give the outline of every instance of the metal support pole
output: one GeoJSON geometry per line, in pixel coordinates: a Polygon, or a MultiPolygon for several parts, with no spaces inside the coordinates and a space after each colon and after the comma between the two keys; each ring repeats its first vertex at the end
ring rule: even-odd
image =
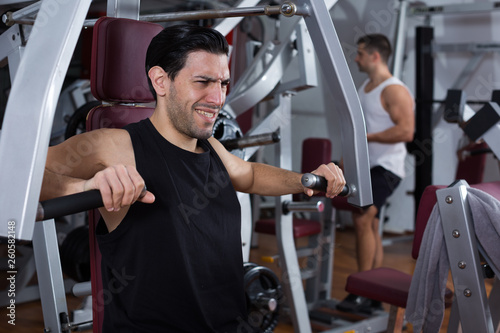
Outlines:
{"type": "Polygon", "coordinates": [[[468,333],[476,332],[493,333],[494,331],[488,300],[483,280],[483,276],[475,234],[472,216],[467,198],[468,184],[462,180],[450,187],[436,191],[436,195],[442,222],[445,242],[449,259],[457,303],[463,332],[468,333]]]}
{"type": "MultiPolygon", "coordinates": [[[[107,16],[133,19],[142,21],[153,22],[170,22],[209,19],[232,18],[250,16],[269,15],[277,15],[281,14],[289,16],[302,14],[294,12],[287,14],[286,9],[283,5],[279,6],[267,6],[239,7],[224,9],[217,9],[166,13],[143,15],[139,15],[139,11],[140,7],[139,0],[113,0],[108,2],[107,12],[107,16]]],[[[33,24],[34,20],[29,18],[14,20],[10,14],[9,16],[5,16],[4,20],[8,24],[20,23],[21,24],[33,24]]],[[[92,27],[98,19],[89,19],[84,21],[83,27],[92,27]]]]}
{"type": "Polygon", "coordinates": [[[2,48],[0,48],[0,67],[2,67],[8,63],[9,65],[9,71],[11,82],[13,82],[23,55],[25,46],[24,45],[23,31],[21,25],[14,25],[0,35],[0,45],[2,45],[2,48]]]}
{"type": "Polygon", "coordinates": [[[14,12],[8,12],[2,15],[2,20],[8,27],[16,23],[22,24],[26,22],[22,21],[28,17],[33,17],[39,11],[42,1],[38,1],[14,12]]]}
{"type": "MultiPolygon", "coordinates": [[[[227,18],[217,23],[214,27],[214,29],[218,31],[225,36],[227,36],[243,19],[243,17],[236,17],[232,18],[227,18]]],[[[243,0],[239,2],[237,7],[243,8],[244,7],[249,7],[256,6],[259,2],[259,0],[243,0]]]]}
{"type": "Polygon", "coordinates": [[[400,79],[402,78],[402,70],[404,57],[404,53],[406,30],[406,20],[407,16],[408,0],[400,0],[400,5],[398,15],[398,19],[396,27],[395,39],[394,44],[394,51],[392,69],[392,75],[400,79]]]}
{"type": "Polygon", "coordinates": [[[17,239],[31,240],[35,222],[35,214],[42,182],[43,173],[53,120],[57,103],[66,72],[90,4],[91,0],[59,2],[55,10],[51,1],[44,1],[41,5],[30,39],[27,44],[11,90],[4,118],[0,143],[0,188],[4,189],[0,194],[0,236],[7,236],[7,221],[15,221],[18,232],[16,235],[17,239]],[[53,14],[57,18],[49,18],[49,13],[53,14]]]}
{"type": "Polygon", "coordinates": [[[434,60],[431,53],[431,46],[434,38],[432,27],[417,27],[416,34],[416,113],[416,128],[415,139],[409,146],[409,151],[415,155],[416,160],[414,197],[415,199],[415,207],[418,207],[421,197],[426,186],[432,184],[432,165],[433,155],[432,128],[432,104],[423,102],[433,100],[434,86],[434,60]]]}
{"type": "Polygon", "coordinates": [[[172,13],[167,13],[147,15],[141,15],[140,20],[151,22],[164,22],[184,20],[216,19],[220,18],[267,15],[277,15],[281,14],[281,6],[257,6],[253,7],[220,9],[207,10],[191,11],[172,13]]]}
{"type": "Polygon", "coordinates": [[[316,306],[319,301],[323,301],[331,299],[331,288],[333,273],[334,259],[333,255],[334,251],[334,241],[335,229],[330,219],[332,212],[332,206],[330,200],[323,196],[320,201],[324,203],[324,209],[321,213],[314,214],[318,219],[321,224],[321,234],[316,237],[309,237],[308,249],[312,249],[313,253],[308,259],[307,264],[307,268],[315,272],[314,276],[306,280],[306,299],[308,304],[316,306]]]}
{"type": "Polygon", "coordinates": [[[123,18],[127,18],[137,20],[139,19],[140,9],[140,0],[107,0],[107,16],[112,17],[123,18]]]}
{"type": "Polygon", "coordinates": [[[20,65],[21,60],[24,52],[24,46],[21,45],[16,48],[15,51],[10,54],[9,54],[8,58],[9,68],[9,72],[11,80],[11,82],[14,80],[20,65]]]}
{"type": "Polygon", "coordinates": [[[65,291],[58,246],[56,229],[54,219],[36,223],[34,228],[33,243],[40,295],[43,313],[45,332],[61,332],[61,314],[67,314],[68,312],[65,295],[65,291]]]}
{"type": "Polygon", "coordinates": [[[492,312],[492,318],[493,324],[496,330],[497,333],[500,328],[500,311],[497,309],[500,309],[500,283],[499,276],[497,275],[493,284],[493,286],[490,292],[489,299],[489,303],[490,309],[494,309],[496,310],[492,312]]]}
{"type": "MultiPolygon", "coordinates": [[[[293,236],[293,218],[292,214],[283,215],[282,208],[284,202],[292,200],[292,195],[285,195],[276,198],[276,234],[281,267],[283,274],[281,280],[283,284],[285,294],[290,310],[290,316],[294,327],[294,331],[300,333],[310,333],[311,329],[306,301],[302,283],[302,279],[293,236]]],[[[291,96],[280,95],[279,100],[281,119],[281,128],[280,126],[281,139],[280,143],[275,145],[275,153],[278,160],[277,166],[286,169],[291,169],[292,164],[291,129],[291,96]]]]}
{"type": "MultiPolygon", "coordinates": [[[[365,123],[357,92],[330,15],[324,1],[299,0],[295,2],[297,7],[307,9],[307,13],[304,18],[323,72],[328,73],[325,78],[327,86],[335,101],[335,108],[342,124],[342,141],[345,176],[349,186],[357,190],[352,196],[348,198],[348,202],[354,205],[363,207],[373,204],[372,196],[365,123]]],[[[332,118],[333,111],[327,110],[328,117],[332,118]]],[[[331,121],[338,121],[337,118],[331,121]]]]}

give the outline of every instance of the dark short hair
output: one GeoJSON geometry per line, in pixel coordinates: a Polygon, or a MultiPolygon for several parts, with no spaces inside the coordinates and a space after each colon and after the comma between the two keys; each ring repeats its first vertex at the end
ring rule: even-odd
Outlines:
{"type": "Polygon", "coordinates": [[[377,51],[381,56],[383,61],[387,64],[388,60],[392,53],[392,48],[390,42],[386,36],[381,34],[370,34],[362,37],[358,39],[357,44],[364,44],[364,48],[370,53],[377,51]]]}
{"type": "MultiPolygon", "coordinates": [[[[223,54],[228,55],[229,49],[227,41],[223,35],[214,29],[193,25],[185,24],[169,26],[164,29],[153,38],[147,50],[145,67],[146,75],[153,66],[159,66],[166,72],[170,80],[174,80],[177,75],[184,67],[189,53],[197,51],[204,51],[215,54],[223,54]]],[[[148,75],[148,81],[150,89],[156,100],[156,94],[148,75]]]]}

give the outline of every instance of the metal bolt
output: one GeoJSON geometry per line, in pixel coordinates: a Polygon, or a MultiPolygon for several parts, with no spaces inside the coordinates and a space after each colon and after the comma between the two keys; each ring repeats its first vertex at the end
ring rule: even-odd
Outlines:
{"type": "Polygon", "coordinates": [[[464,290],[464,296],[467,297],[471,297],[472,295],[472,294],[471,290],[467,288],[467,289],[464,290]]]}
{"type": "Polygon", "coordinates": [[[297,12],[297,8],[295,4],[290,2],[287,2],[283,3],[280,10],[282,15],[287,16],[292,16],[297,12]]]}
{"type": "Polygon", "coordinates": [[[452,196],[448,196],[445,198],[445,202],[449,204],[453,203],[453,198],[452,196]]]}
{"type": "Polygon", "coordinates": [[[281,9],[284,14],[290,14],[292,11],[293,10],[291,5],[288,3],[286,3],[282,5],[281,9]]]}
{"type": "Polygon", "coordinates": [[[459,231],[455,229],[455,230],[452,231],[452,235],[454,238],[458,238],[460,237],[460,233],[459,231]]]}
{"type": "Polygon", "coordinates": [[[467,268],[466,267],[466,263],[465,261],[461,261],[458,263],[458,267],[461,269],[467,268]]]}

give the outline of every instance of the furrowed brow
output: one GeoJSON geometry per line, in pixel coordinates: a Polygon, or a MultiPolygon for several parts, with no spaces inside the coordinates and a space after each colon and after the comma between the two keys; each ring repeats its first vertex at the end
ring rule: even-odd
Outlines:
{"type": "MultiPolygon", "coordinates": [[[[201,79],[210,82],[217,82],[220,80],[209,76],[202,75],[198,75],[194,77],[197,79],[201,79]]],[[[222,80],[221,83],[224,84],[229,84],[230,80],[229,77],[228,79],[222,80]]]]}

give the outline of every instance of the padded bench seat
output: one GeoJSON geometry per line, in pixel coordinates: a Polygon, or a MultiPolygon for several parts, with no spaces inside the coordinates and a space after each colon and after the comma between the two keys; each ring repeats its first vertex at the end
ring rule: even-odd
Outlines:
{"type": "MultiPolygon", "coordinates": [[[[345,290],[349,293],[369,298],[402,308],[406,308],[406,304],[412,276],[391,268],[383,267],[365,271],[354,273],[348,277],[345,290]]],[[[428,220],[433,208],[437,201],[436,196],[436,191],[447,186],[431,185],[424,190],[419,206],[416,223],[412,254],[413,259],[417,259],[425,228],[428,220]]],[[[471,186],[488,193],[500,201],[500,182],[472,184],[471,186]]],[[[445,304],[450,307],[453,293],[447,289],[445,296],[445,304]]]]}
{"type": "Polygon", "coordinates": [[[405,308],[408,296],[408,292],[410,287],[412,276],[403,272],[391,268],[381,267],[369,271],[369,273],[359,272],[349,275],[346,285],[346,290],[350,293],[357,295],[361,295],[368,298],[375,299],[379,301],[400,307],[405,308]]]}
{"type": "MultiPolygon", "coordinates": [[[[321,231],[321,226],[319,222],[306,219],[293,218],[293,238],[299,238],[319,234],[321,231]]],[[[277,234],[276,233],[275,219],[263,219],[257,221],[255,225],[255,232],[273,235],[277,234]]]]}

